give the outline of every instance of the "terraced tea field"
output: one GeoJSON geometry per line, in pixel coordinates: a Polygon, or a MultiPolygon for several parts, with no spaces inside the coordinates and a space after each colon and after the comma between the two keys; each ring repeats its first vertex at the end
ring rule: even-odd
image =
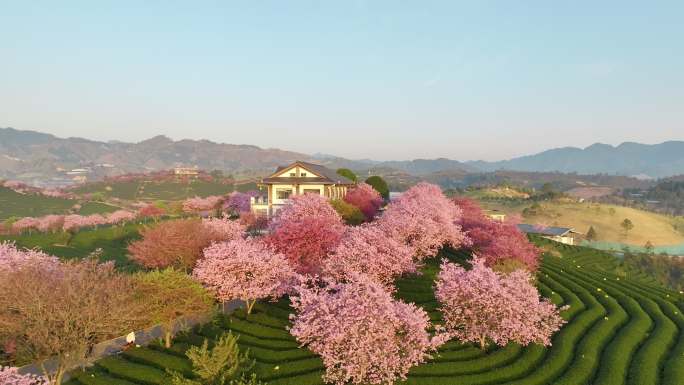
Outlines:
{"type": "Polygon", "coordinates": [[[246,191],[256,189],[256,183],[227,184],[197,180],[187,182],[173,181],[139,181],[133,181],[99,182],[89,183],[73,189],[76,194],[97,193],[103,194],[107,198],[116,198],[126,200],[133,200],[152,201],[156,200],[171,201],[175,201],[182,200],[196,196],[206,197],[212,195],[223,195],[231,192],[235,190],[242,191],[246,191]]]}
{"type": "MultiPolygon", "coordinates": [[[[544,245],[557,251],[546,255],[538,276],[538,284],[541,292],[557,304],[571,306],[563,315],[569,322],[553,339],[553,346],[546,348],[535,345],[523,347],[514,344],[482,351],[474,346],[451,342],[443,346],[431,361],[413,369],[406,384],[415,385],[453,385],[513,384],[526,385],[649,384],[682,385],[684,381],[684,296],[659,287],[646,278],[638,275],[623,277],[613,274],[618,262],[610,255],[589,249],[555,244],[543,241],[544,245]]],[[[70,385],[101,385],[168,384],[167,368],[191,375],[189,363],[183,352],[191,345],[201,344],[204,338],[212,339],[229,329],[240,336],[239,342],[257,361],[256,372],[261,379],[275,385],[307,385],[322,384],[323,365],[319,358],[297,344],[287,331],[289,308],[285,300],[275,303],[260,303],[248,318],[241,311],[179,337],[171,350],[157,345],[134,349],[99,361],[93,368],[77,374],[70,385]]],[[[424,267],[423,274],[398,281],[398,297],[421,305],[437,323],[440,319],[432,288],[434,277],[438,270],[438,260],[433,260],[424,267]]],[[[444,255],[457,260],[460,255],[444,255]]]]}

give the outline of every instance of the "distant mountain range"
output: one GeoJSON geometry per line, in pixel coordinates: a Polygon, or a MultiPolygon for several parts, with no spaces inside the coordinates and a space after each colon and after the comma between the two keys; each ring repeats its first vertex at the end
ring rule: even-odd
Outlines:
{"type": "Polygon", "coordinates": [[[79,138],[60,138],[49,134],[0,127],[0,178],[21,180],[39,185],[67,183],[72,169],[86,168],[90,180],[107,175],[168,169],[178,166],[194,166],[208,170],[216,169],[239,176],[253,176],[266,174],[277,166],[297,160],[317,162],[333,168],[346,167],[357,171],[361,174],[372,173],[403,175],[411,180],[429,175],[441,178],[459,178],[466,175],[503,170],[534,172],[555,172],[589,174],[605,174],[660,178],[684,173],[684,141],[671,141],[653,145],[624,143],[616,147],[604,144],[595,144],[583,149],[571,147],[553,149],[537,154],[496,162],[476,161],[462,162],[444,158],[401,161],[352,160],[332,155],[317,154],[311,155],[278,149],[266,149],[251,145],[239,145],[187,139],[176,141],[161,135],[135,144],[117,141],[103,142],[79,138]]]}
{"type": "Polygon", "coordinates": [[[572,147],[568,147],[548,150],[534,155],[530,155],[503,161],[491,162],[476,161],[466,163],[481,171],[508,170],[543,172],[558,172],[586,174],[596,174],[601,173],[656,178],[666,177],[679,174],[684,174],[684,141],[668,141],[658,144],[651,145],[628,142],[615,146],[597,143],[583,149],[572,147]]]}

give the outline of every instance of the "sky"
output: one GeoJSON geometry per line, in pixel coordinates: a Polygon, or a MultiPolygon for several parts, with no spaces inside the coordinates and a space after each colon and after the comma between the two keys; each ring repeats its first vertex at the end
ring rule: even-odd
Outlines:
{"type": "Polygon", "coordinates": [[[499,160],[559,147],[630,141],[649,143],[684,139],[684,2],[680,1],[318,1],[0,1],[0,126],[101,140],[140,141],[162,133],[174,139],[208,139],[212,141],[379,160],[447,157],[460,160],[499,160]]]}

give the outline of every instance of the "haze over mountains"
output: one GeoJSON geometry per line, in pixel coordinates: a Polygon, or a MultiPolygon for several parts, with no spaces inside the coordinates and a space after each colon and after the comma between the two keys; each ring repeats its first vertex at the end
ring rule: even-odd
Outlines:
{"type": "Polygon", "coordinates": [[[400,172],[415,176],[439,173],[459,175],[500,170],[510,170],[536,172],[556,172],[587,174],[607,174],[661,178],[684,173],[684,141],[672,141],[651,145],[627,142],[617,146],[594,144],[584,149],[569,147],[548,150],[540,153],[497,162],[475,161],[464,162],[448,159],[421,159],[402,161],[351,160],[330,155],[311,155],[278,149],[266,149],[255,146],[218,143],[206,140],[193,140],[187,139],[175,141],[161,135],[138,143],[129,143],[116,141],[102,142],[79,138],[59,138],[49,134],[0,127],[0,178],[37,182],[64,179],[66,171],[76,168],[89,167],[94,177],[132,172],[140,172],[167,169],[177,166],[194,166],[209,170],[218,169],[234,175],[263,175],[279,165],[297,160],[314,161],[333,167],[346,167],[363,172],[400,172]]]}

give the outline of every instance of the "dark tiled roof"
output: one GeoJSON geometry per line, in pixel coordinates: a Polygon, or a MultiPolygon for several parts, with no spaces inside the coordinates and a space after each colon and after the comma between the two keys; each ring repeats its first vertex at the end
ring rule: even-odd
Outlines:
{"type": "Polygon", "coordinates": [[[298,161],[287,166],[278,166],[275,173],[268,177],[262,180],[266,183],[280,181],[290,183],[294,183],[317,182],[313,179],[318,179],[317,183],[322,183],[324,179],[327,183],[342,184],[354,184],[353,181],[343,176],[339,175],[334,171],[324,166],[301,161],[298,161]],[[279,172],[297,165],[297,164],[322,177],[323,178],[289,178],[292,182],[286,180],[286,178],[273,178],[273,175],[279,172]]]}
{"type": "Polygon", "coordinates": [[[536,226],[528,224],[517,224],[518,228],[525,233],[536,234],[550,236],[562,236],[569,232],[573,231],[571,228],[557,227],[546,227],[536,226]]]}

